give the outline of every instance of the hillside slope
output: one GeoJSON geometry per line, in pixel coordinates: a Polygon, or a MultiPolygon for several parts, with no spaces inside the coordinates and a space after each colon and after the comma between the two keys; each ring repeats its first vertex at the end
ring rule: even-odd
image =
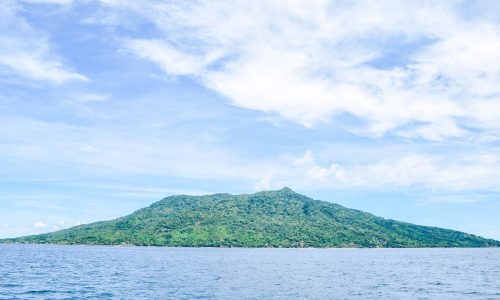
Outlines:
{"type": "Polygon", "coordinates": [[[118,245],[123,244],[161,246],[254,247],[483,247],[500,246],[500,242],[456,231],[432,227],[422,226],[381,218],[361,211],[350,209],[328,202],[314,200],[285,188],[280,190],[238,195],[218,194],[203,196],[171,196],[127,216],[112,220],[83,225],[51,233],[4,240],[1,242],[38,243],[118,245]]]}

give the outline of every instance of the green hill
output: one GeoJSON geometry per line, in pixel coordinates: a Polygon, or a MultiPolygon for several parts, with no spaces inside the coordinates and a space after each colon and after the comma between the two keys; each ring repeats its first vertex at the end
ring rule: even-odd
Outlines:
{"type": "Polygon", "coordinates": [[[203,196],[171,196],[127,216],[112,220],[83,225],[51,233],[3,240],[1,242],[117,245],[122,244],[160,246],[221,247],[487,247],[500,246],[500,242],[456,231],[432,227],[422,226],[381,218],[365,212],[346,208],[336,204],[311,199],[288,188],[280,190],[238,195],[218,194],[203,196]]]}

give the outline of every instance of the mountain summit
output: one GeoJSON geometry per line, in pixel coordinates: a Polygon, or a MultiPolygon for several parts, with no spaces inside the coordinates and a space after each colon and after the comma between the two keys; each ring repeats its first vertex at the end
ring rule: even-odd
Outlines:
{"type": "Polygon", "coordinates": [[[500,246],[500,242],[461,232],[433,227],[421,226],[382,218],[357,210],[346,208],[340,205],[324,201],[314,200],[285,187],[280,190],[237,195],[225,194],[217,194],[202,196],[189,196],[185,195],[171,196],[126,216],[114,220],[92,223],[50,233],[3,240],[1,242],[34,243],[77,244],[116,245],[125,244],[155,246],[224,247],[496,247],[500,246]]]}

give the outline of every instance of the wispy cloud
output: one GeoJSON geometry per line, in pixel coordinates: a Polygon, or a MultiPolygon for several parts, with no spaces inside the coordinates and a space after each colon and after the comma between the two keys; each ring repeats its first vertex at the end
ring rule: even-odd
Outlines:
{"type": "Polygon", "coordinates": [[[188,75],[199,74],[203,69],[205,64],[211,60],[205,59],[177,50],[176,48],[161,40],[155,39],[134,39],[126,42],[126,46],[134,53],[140,57],[151,61],[158,64],[166,73],[173,75],[188,75]]]}
{"type": "Polygon", "coordinates": [[[488,15],[489,5],[478,6],[479,15],[472,19],[463,13],[465,4],[458,2],[417,3],[409,1],[348,2],[320,1],[314,3],[261,1],[244,4],[221,1],[215,3],[207,1],[174,4],[151,1],[144,5],[104,1],[106,6],[135,13],[155,24],[160,32],[155,38],[127,39],[125,46],[140,57],[156,63],[168,74],[174,76],[192,76],[207,87],[225,96],[234,104],[245,108],[278,114],[309,127],[328,121],[337,114],[349,113],[365,121],[366,125],[355,132],[379,137],[389,132],[408,138],[423,138],[429,140],[438,140],[466,136],[471,125],[483,128],[498,128],[499,114],[484,107],[498,107],[500,88],[500,26],[495,19],[481,19],[481,13],[488,15]]]}
{"type": "Polygon", "coordinates": [[[73,0],[21,0],[22,2],[38,4],[50,4],[65,5],[72,4],[73,2],[73,0]]]}
{"type": "Polygon", "coordinates": [[[32,27],[26,20],[19,16],[18,12],[19,8],[15,1],[3,1],[0,5],[0,77],[3,72],[8,76],[14,74],[18,76],[60,84],[70,81],[88,81],[87,77],[78,73],[68,70],[64,65],[62,61],[54,52],[46,35],[32,27]]]}
{"type": "Polygon", "coordinates": [[[0,156],[28,161],[61,164],[71,169],[87,169],[93,172],[97,169],[110,173],[119,174],[142,174],[170,176],[172,173],[179,177],[205,179],[238,178],[242,180],[253,178],[261,171],[265,164],[242,160],[224,148],[216,145],[204,144],[199,141],[173,137],[166,140],[151,132],[146,136],[126,132],[129,127],[125,127],[124,132],[119,134],[108,128],[91,128],[58,122],[46,122],[15,118],[0,118],[1,122],[10,126],[0,129],[0,156]],[[246,172],[239,172],[242,167],[246,172]]]}
{"type": "Polygon", "coordinates": [[[48,227],[48,224],[41,221],[39,221],[35,223],[34,222],[33,227],[34,227],[38,229],[43,229],[48,227]]]}
{"type": "Polygon", "coordinates": [[[354,164],[331,162],[326,164],[317,162],[309,150],[297,158],[285,158],[280,165],[273,166],[272,172],[264,173],[261,182],[257,185],[258,189],[265,188],[277,188],[287,185],[307,188],[316,187],[326,187],[339,189],[360,188],[372,190],[378,190],[383,189],[387,190],[415,188],[421,188],[436,191],[475,191],[479,190],[500,191],[497,183],[500,181],[500,158],[497,154],[465,155],[453,158],[436,155],[402,155],[371,162],[354,164]]]}

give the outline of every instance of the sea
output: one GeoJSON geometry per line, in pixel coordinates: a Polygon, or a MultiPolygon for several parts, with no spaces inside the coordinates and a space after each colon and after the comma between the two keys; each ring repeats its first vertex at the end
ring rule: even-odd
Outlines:
{"type": "Polygon", "coordinates": [[[500,248],[462,249],[458,248],[408,249],[291,249],[269,248],[260,249],[244,248],[171,248],[149,247],[86,246],[29,245],[21,244],[0,244],[0,299],[500,299],[500,248]]]}

